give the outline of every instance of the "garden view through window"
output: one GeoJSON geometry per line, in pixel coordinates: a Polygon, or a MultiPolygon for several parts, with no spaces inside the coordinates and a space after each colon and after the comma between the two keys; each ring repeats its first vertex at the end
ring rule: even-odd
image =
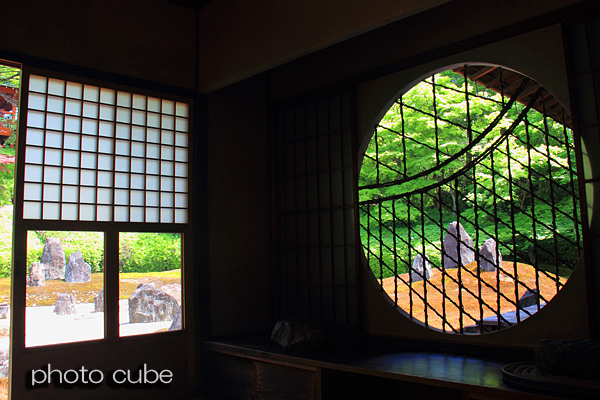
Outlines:
{"type": "Polygon", "coordinates": [[[582,237],[575,146],[569,112],[539,83],[515,71],[494,65],[463,65],[429,76],[396,99],[377,125],[364,153],[359,179],[360,230],[364,253],[374,277],[398,309],[427,327],[449,333],[486,333],[514,325],[541,310],[565,284],[582,254],[582,237]]]}

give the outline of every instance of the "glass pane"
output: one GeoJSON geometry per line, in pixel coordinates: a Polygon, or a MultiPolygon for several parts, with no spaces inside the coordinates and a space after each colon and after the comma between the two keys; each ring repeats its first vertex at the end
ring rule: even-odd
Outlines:
{"type": "Polygon", "coordinates": [[[120,336],[126,336],[155,333],[173,330],[180,330],[183,326],[182,322],[181,247],[181,235],[177,233],[145,233],[132,232],[120,234],[119,239],[120,248],[119,257],[120,329],[120,336]]]}
{"type": "MultiPolygon", "coordinates": [[[[27,267],[28,271],[26,292],[25,329],[25,343],[27,347],[100,339],[104,337],[103,286],[104,238],[102,232],[31,231],[27,232],[27,267]]],[[[77,219],[76,209],[66,204],[63,208],[63,216],[67,219],[77,219]]]]}

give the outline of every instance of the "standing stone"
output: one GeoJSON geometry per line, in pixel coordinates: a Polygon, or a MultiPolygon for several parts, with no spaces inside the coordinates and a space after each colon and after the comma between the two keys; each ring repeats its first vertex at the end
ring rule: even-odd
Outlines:
{"type": "Polygon", "coordinates": [[[446,235],[443,242],[443,255],[442,264],[443,268],[457,268],[459,263],[464,266],[474,261],[475,259],[475,252],[473,246],[473,241],[460,223],[459,225],[456,221],[452,221],[449,225],[446,235]]]}
{"type": "Polygon", "coordinates": [[[34,262],[30,267],[29,274],[27,280],[27,286],[45,286],[44,266],[38,262],[34,262]]]}
{"type": "Polygon", "coordinates": [[[168,331],[179,330],[183,329],[182,328],[182,308],[180,305],[179,308],[172,322],[172,323],[168,329],[168,331]]]}
{"type": "Polygon", "coordinates": [[[531,306],[537,304],[539,297],[539,293],[538,289],[527,289],[527,290],[521,297],[517,303],[517,307],[520,309],[531,306]]]}
{"type": "Polygon", "coordinates": [[[65,254],[60,239],[56,238],[47,238],[46,241],[41,258],[41,262],[44,266],[44,271],[45,279],[48,280],[64,279],[65,275],[65,254]]]}
{"type": "Polygon", "coordinates": [[[418,254],[413,261],[410,274],[412,282],[422,281],[423,279],[428,280],[432,277],[432,269],[429,261],[427,257],[423,258],[422,254],[418,254]]]}
{"type": "Polygon", "coordinates": [[[69,257],[65,272],[65,280],[70,283],[77,282],[87,282],[91,281],[91,266],[85,262],[79,249],[77,252],[71,254],[69,257]]]}
{"type": "Polygon", "coordinates": [[[103,288],[94,299],[94,312],[103,312],[104,310],[104,293],[103,288]]]}
{"type": "Polygon", "coordinates": [[[479,251],[480,261],[479,268],[484,271],[496,271],[497,267],[502,265],[502,256],[497,247],[497,242],[492,238],[488,238],[483,244],[479,251]]]}
{"type": "Polygon", "coordinates": [[[62,315],[75,314],[76,312],[75,301],[75,297],[71,294],[67,294],[59,293],[57,296],[57,301],[54,309],[54,313],[58,315],[62,315]]]}
{"type": "Polygon", "coordinates": [[[136,289],[129,299],[129,323],[155,322],[173,320],[179,307],[179,303],[176,299],[152,285],[141,283],[136,289]]]}

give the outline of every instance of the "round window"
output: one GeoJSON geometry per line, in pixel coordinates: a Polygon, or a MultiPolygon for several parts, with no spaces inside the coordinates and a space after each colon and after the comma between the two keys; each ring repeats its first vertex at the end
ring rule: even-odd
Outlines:
{"type": "Polygon", "coordinates": [[[378,124],[364,153],[359,178],[360,235],[368,265],[386,295],[408,316],[430,328],[452,333],[485,333],[511,326],[531,316],[547,304],[565,284],[582,253],[582,236],[574,142],[569,114],[549,92],[533,80],[512,70],[493,65],[464,65],[429,76],[396,99],[378,124]]]}

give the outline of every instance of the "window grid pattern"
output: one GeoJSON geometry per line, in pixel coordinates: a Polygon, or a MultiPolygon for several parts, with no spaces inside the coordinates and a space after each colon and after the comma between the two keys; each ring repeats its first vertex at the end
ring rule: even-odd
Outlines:
{"type": "Polygon", "coordinates": [[[30,75],[27,106],[23,219],[162,223],[188,223],[188,145],[189,107],[187,103],[36,75],[30,75]]]}
{"type": "Polygon", "coordinates": [[[280,312],[285,317],[300,317],[326,325],[356,327],[358,323],[357,284],[354,209],[354,179],[351,119],[351,95],[346,92],[281,109],[275,116],[275,148],[277,208],[277,265],[280,312]]]}

